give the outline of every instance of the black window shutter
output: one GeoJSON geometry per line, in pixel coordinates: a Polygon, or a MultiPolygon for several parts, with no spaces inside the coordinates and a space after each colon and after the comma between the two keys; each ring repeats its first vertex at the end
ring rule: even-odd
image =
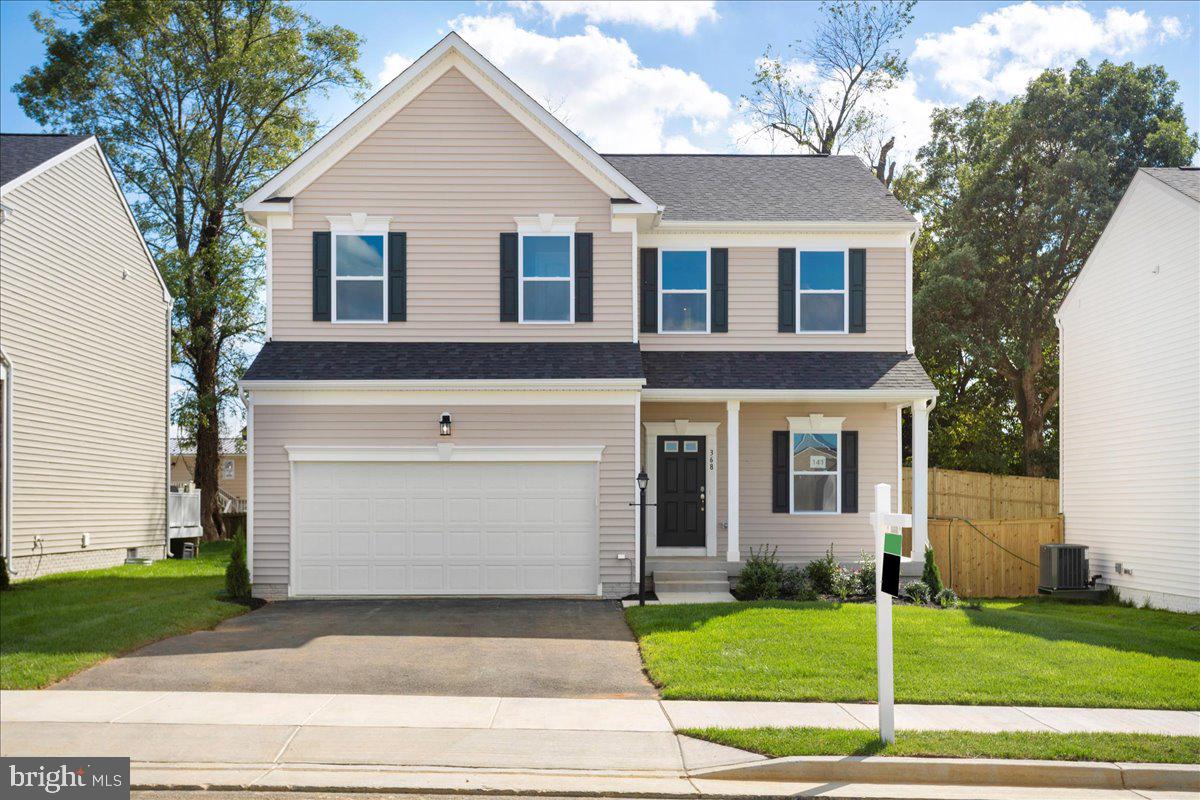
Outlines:
{"type": "Polygon", "coordinates": [[[575,322],[593,322],[593,233],[575,233],[575,322]]]}
{"type": "Polygon", "coordinates": [[[789,445],[790,433],[786,431],[772,431],[772,513],[789,513],[789,484],[790,478],[789,459],[790,449],[789,445]]]}
{"type": "Polygon", "coordinates": [[[500,233],[500,322],[518,322],[518,301],[517,297],[518,287],[517,271],[518,267],[518,234],[514,232],[500,233]]]}
{"type": "Polygon", "coordinates": [[[866,249],[850,249],[849,254],[849,325],[848,329],[850,333],[866,333],[866,249]]]}
{"type": "Polygon", "coordinates": [[[858,457],[858,431],[842,431],[841,436],[841,451],[839,455],[841,462],[842,481],[841,494],[841,513],[858,513],[858,488],[859,480],[858,457]]]}
{"type": "Polygon", "coordinates": [[[406,234],[402,232],[389,232],[388,237],[388,321],[406,321],[407,294],[406,283],[407,262],[406,247],[406,234]]]}
{"type": "Polygon", "coordinates": [[[797,328],[795,316],[796,304],[796,280],[797,274],[796,263],[797,251],[792,248],[783,248],[778,250],[778,332],[784,332],[795,333],[797,328]]]}
{"type": "Polygon", "coordinates": [[[646,333],[656,333],[658,329],[658,288],[657,284],[658,262],[658,252],[656,248],[641,248],[640,253],[640,331],[646,333]]]}
{"type": "Polygon", "coordinates": [[[312,279],[312,320],[317,321],[331,321],[331,233],[326,231],[313,232],[312,279]]]}
{"type": "Polygon", "coordinates": [[[728,332],[728,248],[714,248],[711,252],[711,271],[710,312],[711,332],[718,333],[728,332]]]}

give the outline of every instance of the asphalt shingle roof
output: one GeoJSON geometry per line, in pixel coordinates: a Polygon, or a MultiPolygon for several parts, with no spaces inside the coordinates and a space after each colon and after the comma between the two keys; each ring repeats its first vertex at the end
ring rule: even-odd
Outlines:
{"type": "Polygon", "coordinates": [[[723,390],[748,389],[783,390],[883,390],[933,392],[934,387],[916,357],[906,353],[884,352],[775,351],[761,352],[731,351],[642,351],[642,361],[648,389],[700,389],[723,390]]]}
{"type": "Polygon", "coordinates": [[[913,217],[856,156],[808,156],[790,155],[768,156],[727,155],[613,155],[604,156],[612,165],[665,208],[663,220],[674,221],[915,222],[913,217]]]}
{"type": "MultiPolygon", "coordinates": [[[[244,454],[245,442],[241,437],[219,437],[219,454],[224,455],[244,454]]],[[[194,441],[190,442],[185,446],[183,440],[177,437],[171,437],[169,442],[171,455],[195,456],[196,452],[196,445],[194,441]]]]}
{"type": "Polygon", "coordinates": [[[90,137],[78,135],[37,134],[0,134],[0,185],[4,185],[90,137]]]}
{"type": "Polygon", "coordinates": [[[1194,200],[1200,202],[1200,168],[1190,167],[1174,167],[1172,168],[1142,168],[1143,171],[1194,200]]]}
{"type": "Polygon", "coordinates": [[[642,371],[637,345],[633,343],[525,343],[387,342],[273,341],[266,343],[243,378],[250,381],[327,380],[504,380],[641,379],[642,371]]]}

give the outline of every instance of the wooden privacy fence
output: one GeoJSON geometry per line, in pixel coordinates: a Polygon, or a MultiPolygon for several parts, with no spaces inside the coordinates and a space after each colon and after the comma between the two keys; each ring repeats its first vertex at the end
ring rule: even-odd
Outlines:
{"type": "MultiPolygon", "coordinates": [[[[931,517],[938,516],[949,517],[956,516],[974,520],[1023,520],[1054,517],[1059,513],[1058,501],[1059,485],[1055,479],[997,475],[975,472],[930,468],[928,472],[928,513],[931,517]]],[[[911,492],[912,480],[911,467],[903,470],[904,490],[902,494],[903,512],[911,512],[911,492]]]]}
{"type": "MultiPolygon", "coordinates": [[[[1042,544],[1060,543],[1063,539],[1063,518],[1059,516],[1046,518],[995,520],[928,519],[928,535],[943,581],[962,597],[1016,597],[1036,595],[1039,577],[1039,549],[1042,544]]],[[[906,530],[906,552],[910,532],[906,530]]]]}

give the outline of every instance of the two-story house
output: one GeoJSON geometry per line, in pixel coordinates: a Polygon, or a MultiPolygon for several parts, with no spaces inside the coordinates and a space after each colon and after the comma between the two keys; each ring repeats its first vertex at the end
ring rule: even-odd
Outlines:
{"type": "Polygon", "coordinates": [[[902,408],[913,408],[914,543],[923,548],[927,414],[936,392],[912,352],[911,247],[917,223],[855,157],[599,155],[455,34],[451,33],[246,201],[247,218],[267,232],[269,339],[242,382],[249,409],[250,543],[254,593],[263,597],[378,595],[624,596],[635,582],[639,536],[636,475],[648,473],[648,572],[669,557],[727,571],[758,545],[776,545],[783,561],[808,562],[831,545],[847,562],[872,549],[873,484],[900,484],[902,408]]]}

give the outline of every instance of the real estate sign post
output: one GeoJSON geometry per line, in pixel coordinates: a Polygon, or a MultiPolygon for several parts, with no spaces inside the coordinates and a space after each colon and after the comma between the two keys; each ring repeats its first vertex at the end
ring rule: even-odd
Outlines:
{"type": "Polygon", "coordinates": [[[887,743],[895,742],[892,621],[892,597],[899,595],[899,574],[902,546],[901,528],[911,525],[911,515],[891,513],[890,485],[878,483],[875,488],[875,512],[870,515],[875,537],[878,706],[880,738],[887,743]]]}

